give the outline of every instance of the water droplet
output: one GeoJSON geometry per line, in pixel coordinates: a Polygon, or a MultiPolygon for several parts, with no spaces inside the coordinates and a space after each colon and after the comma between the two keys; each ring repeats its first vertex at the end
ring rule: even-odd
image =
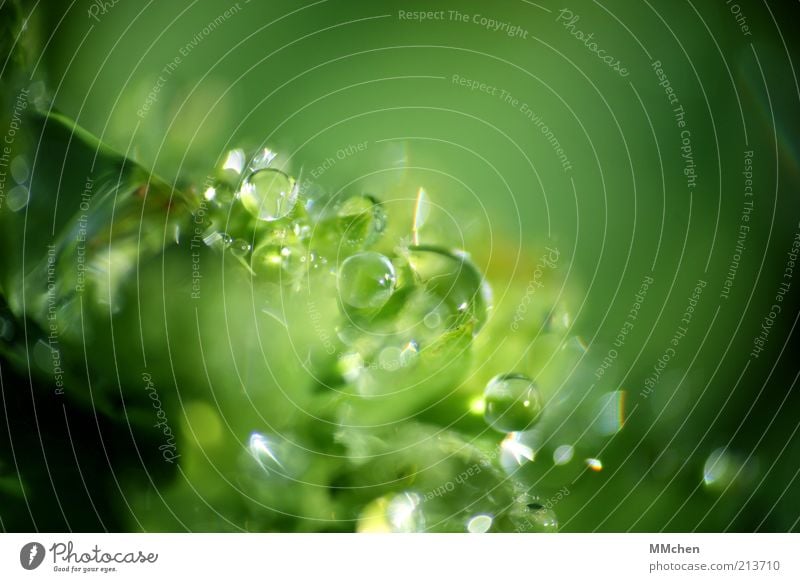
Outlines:
{"type": "Polygon", "coordinates": [[[571,314],[563,304],[558,304],[552,308],[548,315],[546,322],[545,320],[544,331],[552,333],[568,333],[571,329],[574,322],[571,314]]]}
{"type": "Polygon", "coordinates": [[[483,514],[479,514],[470,519],[467,525],[467,531],[470,533],[485,533],[489,531],[493,523],[493,518],[489,515],[483,514]]]}
{"type": "Polygon", "coordinates": [[[238,195],[242,204],[248,212],[259,220],[270,222],[284,217],[290,213],[295,206],[298,196],[297,184],[294,180],[281,171],[267,168],[253,172],[245,180],[238,195]]]}
{"type": "Polygon", "coordinates": [[[585,461],[588,468],[593,471],[598,472],[602,471],[603,467],[602,463],[599,459],[593,458],[587,458],[585,461]]]}
{"type": "Polygon", "coordinates": [[[286,470],[284,465],[278,455],[279,443],[278,439],[268,437],[260,433],[255,432],[250,435],[248,446],[249,452],[261,468],[267,473],[274,472],[282,475],[286,470]]]}
{"type": "Polygon", "coordinates": [[[553,460],[554,464],[559,466],[564,465],[570,462],[574,455],[574,447],[570,445],[561,445],[556,448],[553,453],[553,460]]]}
{"type": "Polygon", "coordinates": [[[338,360],[338,369],[344,379],[348,382],[353,383],[358,380],[364,369],[364,362],[362,356],[356,352],[348,352],[340,356],[338,360]]]}
{"type": "Polygon", "coordinates": [[[484,398],[486,405],[484,416],[487,423],[495,429],[502,432],[524,431],[537,421],[542,410],[542,406],[539,394],[535,384],[530,378],[519,374],[505,374],[496,376],[490,380],[484,392],[484,398]]]}
{"type": "Polygon", "coordinates": [[[706,460],[703,470],[703,480],[706,486],[712,489],[725,489],[735,478],[740,466],[739,460],[725,448],[721,447],[713,451],[706,460]]]}
{"type": "Polygon", "coordinates": [[[29,191],[25,186],[17,185],[8,191],[6,198],[6,206],[13,212],[17,212],[26,207],[29,201],[29,191]]]}
{"type": "Polygon", "coordinates": [[[351,246],[366,247],[373,243],[385,229],[386,223],[386,213],[380,203],[372,197],[367,195],[351,196],[342,203],[337,210],[338,228],[343,243],[351,246]]]}
{"type": "Polygon", "coordinates": [[[488,317],[488,312],[491,302],[491,290],[481,274],[466,254],[460,251],[451,251],[443,248],[425,245],[408,247],[408,261],[419,282],[429,292],[438,297],[447,309],[451,326],[457,327],[469,322],[474,325],[473,332],[477,333],[488,317]]]}
{"type": "Polygon", "coordinates": [[[340,299],[347,305],[359,309],[377,309],[383,306],[389,299],[394,291],[396,280],[396,275],[394,267],[388,258],[376,252],[363,252],[350,257],[342,263],[338,278],[338,287],[340,299]]]}
{"type": "Polygon", "coordinates": [[[243,239],[236,239],[231,242],[230,246],[230,250],[233,255],[239,257],[243,257],[247,255],[250,251],[251,247],[250,243],[243,239]]]}
{"type": "Polygon", "coordinates": [[[29,167],[26,158],[22,156],[17,156],[10,162],[10,171],[13,178],[17,184],[24,184],[29,179],[29,167]]]}
{"type": "Polygon", "coordinates": [[[250,267],[256,276],[275,283],[290,283],[295,280],[295,275],[299,274],[300,264],[300,257],[305,256],[304,251],[301,247],[294,244],[278,242],[269,238],[254,248],[250,256],[250,267]]]}
{"type": "Polygon", "coordinates": [[[555,513],[550,506],[551,503],[542,504],[540,499],[536,496],[525,493],[518,497],[514,506],[510,512],[511,521],[515,524],[517,533],[551,533],[558,531],[558,521],[555,513]]]}
{"type": "Polygon", "coordinates": [[[442,319],[441,315],[436,311],[431,311],[424,316],[423,323],[430,329],[437,329],[441,325],[442,319]]]}
{"type": "Polygon", "coordinates": [[[380,351],[379,358],[379,362],[381,369],[389,371],[395,371],[401,367],[400,359],[402,351],[399,347],[389,346],[380,351]]]}

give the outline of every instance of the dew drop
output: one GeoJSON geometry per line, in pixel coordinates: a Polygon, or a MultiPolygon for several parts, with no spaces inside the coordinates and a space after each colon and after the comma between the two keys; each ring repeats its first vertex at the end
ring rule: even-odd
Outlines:
{"type": "Polygon", "coordinates": [[[243,257],[247,255],[250,251],[251,247],[250,243],[243,239],[234,239],[229,246],[230,251],[233,255],[239,257],[243,257]]]}
{"type": "Polygon", "coordinates": [[[534,382],[526,376],[519,374],[505,374],[496,376],[490,380],[484,392],[485,407],[484,418],[491,427],[502,432],[525,431],[537,421],[542,410],[542,406],[539,394],[534,382]]]}
{"type": "Polygon", "coordinates": [[[351,197],[344,201],[337,210],[337,216],[344,240],[351,245],[357,245],[366,246],[370,244],[384,231],[386,224],[386,216],[385,211],[378,201],[369,195],[360,195],[351,197]]]}
{"type": "Polygon", "coordinates": [[[526,493],[518,497],[510,512],[511,521],[516,525],[516,533],[550,533],[558,531],[558,521],[555,513],[552,508],[542,504],[538,497],[526,493]]]}
{"type": "Polygon", "coordinates": [[[489,531],[493,523],[493,518],[489,515],[483,514],[479,514],[470,519],[467,525],[467,531],[470,533],[485,533],[489,531]]]}
{"type": "Polygon", "coordinates": [[[424,316],[423,323],[430,329],[438,329],[442,322],[442,318],[440,314],[436,311],[431,311],[424,316]]]}
{"type": "Polygon", "coordinates": [[[383,306],[389,299],[394,291],[396,276],[394,266],[388,258],[376,252],[362,252],[348,258],[342,263],[338,277],[338,291],[342,302],[349,306],[360,309],[377,309],[383,306]]]}
{"type": "Polygon", "coordinates": [[[730,485],[739,477],[743,476],[742,468],[742,464],[739,458],[726,448],[722,447],[715,450],[709,455],[704,465],[703,472],[703,481],[706,487],[710,489],[725,489],[730,485]]]}
{"type": "Polygon", "coordinates": [[[290,213],[295,206],[298,196],[298,190],[295,180],[278,170],[268,168],[255,171],[247,177],[242,186],[238,195],[243,206],[250,214],[259,220],[270,222],[283,218],[290,213]]]}
{"type": "Polygon", "coordinates": [[[574,447],[570,445],[561,445],[556,448],[553,453],[553,460],[554,464],[559,466],[564,465],[570,462],[574,455],[574,447]]]}
{"type": "Polygon", "coordinates": [[[285,468],[281,460],[278,455],[278,440],[266,436],[257,432],[255,432],[250,435],[248,446],[249,452],[261,468],[267,473],[274,472],[281,473],[285,472],[285,468]]]}
{"type": "Polygon", "coordinates": [[[467,254],[461,251],[452,251],[438,247],[425,245],[408,247],[408,261],[420,284],[429,292],[438,297],[448,312],[450,325],[455,326],[470,322],[474,325],[473,332],[477,333],[487,319],[491,301],[491,290],[482,275],[469,258],[467,254]]]}

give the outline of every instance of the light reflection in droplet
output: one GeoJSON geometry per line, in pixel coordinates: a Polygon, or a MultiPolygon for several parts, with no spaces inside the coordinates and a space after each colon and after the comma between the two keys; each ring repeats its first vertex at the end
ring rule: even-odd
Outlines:
{"type": "Polygon", "coordinates": [[[529,445],[522,441],[522,433],[518,432],[510,432],[501,443],[501,464],[505,467],[510,463],[520,466],[528,462],[534,461],[535,455],[535,451],[529,445]]]}
{"type": "Polygon", "coordinates": [[[262,434],[255,432],[251,434],[249,441],[249,449],[251,454],[257,462],[265,471],[269,472],[276,469],[271,465],[275,465],[283,470],[283,465],[274,453],[275,444],[269,438],[262,434]]]}

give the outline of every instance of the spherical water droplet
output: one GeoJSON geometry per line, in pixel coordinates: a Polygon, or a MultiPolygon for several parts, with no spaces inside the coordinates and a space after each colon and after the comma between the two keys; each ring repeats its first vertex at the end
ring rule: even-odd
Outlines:
{"type": "Polygon", "coordinates": [[[484,398],[486,405],[484,416],[487,423],[497,430],[503,432],[522,431],[527,429],[537,421],[542,410],[542,406],[539,394],[535,384],[530,378],[519,374],[505,374],[494,377],[488,384],[484,392],[484,398]]]}
{"type": "Polygon", "coordinates": [[[379,357],[380,368],[389,371],[395,371],[401,367],[401,355],[402,351],[399,347],[389,346],[381,350],[379,357]]]}
{"type": "Polygon", "coordinates": [[[259,220],[270,222],[284,217],[290,213],[295,206],[298,196],[297,186],[295,180],[280,171],[268,168],[256,171],[249,175],[244,182],[239,193],[239,198],[246,210],[259,220]]]}
{"type": "Polygon", "coordinates": [[[460,251],[452,251],[438,247],[425,245],[408,247],[408,261],[420,284],[429,292],[437,296],[447,309],[449,317],[448,325],[455,327],[471,322],[474,326],[474,334],[478,331],[486,321],[491,302],[491,290],[481,274],[466,254],[460,251]]]}
{"type": "Polygon", "coordinates": [[[252,252],[250,256],[250,267],[255,275],[261,279],[277,283],[290,283],[300,271],[300,257],[304,255],[303,249],[295,245],[284,244],[268,241],[258,245],[252,252]]]}
{"type": "Polygon", "coordinates": [[[490,515],[480,514],[470,519],[467,525],[467,531],[470,533],[485,533],[489,531],[493,523],[493,519],[490,515]]]}
{"type": "Polygon", "coordinates": [[[424,316],[423,323],[430,329],[437,329],[441,325],[442,319],[441,315],[436,311],[431,311],[424,316]]]}
{"type": "Polygon", "coordinates": [[[236,239],[231,242],[230,246],[230,250],[233,255],[239,257],[243,257],[247,255],[250,251],[251,247],[250,243],[243,239],[236,239]]]}
{"type": "Polygon", "coordinates": [[[552,333],[568,333],[571,329],[574,322],[571,314],[562,303],[553,307],[549,313],[544,326],[544,331],[552,333]]]}
{"type": "Polygon", "coordinates": [[[574,455],[574,447],[570,445],[561,445],[556,448],[553,453],[553,461],[555,465],[564,465],[570,462],[574,455]]]}
{"type": "Polygon", "coordinates": [[[368,246],[384,231],[386,223],[386,213],[378,201],[370,196],[362,195],[349,197],[337,210],[337,217],[339,221],[339,228],[342,233],[342,237],[347,244],[353,245],[368,246]]]}
{"type": "Polygon", "coordinates": [[[343,262],[339,271],[338,282],[339,296],[346,305],[361,309],[377,309],[383,306],[392,295],[396,282],[396,275],[394,267],[390,260],[385,256],[375,252],[362,252],[350,257],[343,262]]]}

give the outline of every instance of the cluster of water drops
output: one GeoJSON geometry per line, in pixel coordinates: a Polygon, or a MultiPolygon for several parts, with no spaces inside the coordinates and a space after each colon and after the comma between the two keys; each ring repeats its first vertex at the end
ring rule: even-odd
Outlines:
{"type": "MultiPolygon", "coordinates": [[[[474,336],[489,322],[493,293],[467,252],[420,243],[416,222],[407,226],[413,237],[402,237],[403,226],[392,231],[391,217],[378,197],[360,192],[334,198],[320,193],[277,167],[278,156],[266,148],[249,157],[239,149],[228,152],[215,183],[206,185],[198,210],[204,227],[203,240],[209,246],[231,254],[252,275],[254,283],[269,283],[259,291],[270,295],[301,291],[336,299],[330,303],[336,309],[327,361],[339,379],[324,406],[334,428],[333,440],[343,446],[350,463],[335,480],[346,482],[335,493],[343,507],[361,507],[357,515],[330,513],[355,522],[357,531],[462,531],[480,533],[491,531],[555,531],[559,525],[550,499],[535,492],[543,471],[530,471],[531,466],[543,467],[544,475],[571,462],[587,439],[563,427],[576,425],[563,417],[578,410],[581,421],[591,417],[590,436],[609,435],[620,428],[619,402],[606,402],[587,391],[585,373],[570,385],[544,394],[535,380],[525,373],[502,371],[491,378],[471,408],[483,415],[486,427],[473,442],[492,443],[491,434],[502,433],[489,448],[473,446],[458,432],[420,422],[415,416],[436,398],[448,399],[472,365],[474,336]],[[551,449],[549,464],[536,457],[551,449]]],[[[247,489],[269,507],[280,507],[285,484],[301,482],[314,462],[312,448],[290,443],[285,436],[256,431],[251,434],[244,459],[247,489]]],[[[580,341],[567,335],[569,315],[559,307],[551,309],[542,327],[559,341],[555,366],[568,371],[586,352],[580,341]]],[[[601,471],[600,460],[586,455],[584,470],[601,471]]],[[[299,510],[283,504],[284,511],[299,510]]]]}

